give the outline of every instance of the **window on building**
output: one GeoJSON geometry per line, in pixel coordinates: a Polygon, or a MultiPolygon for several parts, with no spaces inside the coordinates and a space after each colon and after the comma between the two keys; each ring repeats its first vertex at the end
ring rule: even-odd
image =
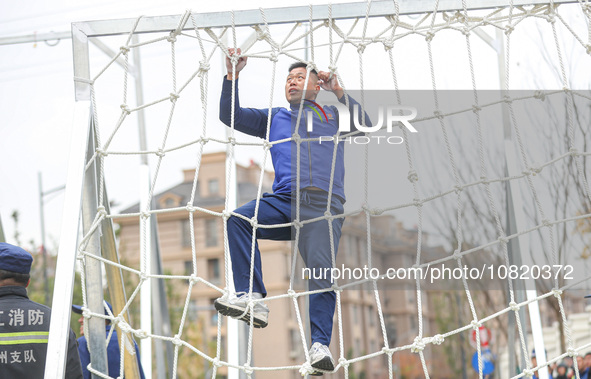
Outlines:
{"type": "Polygon", "coordinates": [[[373,305],[369,305],[367,309],[368,309],[368,317],[370,327],[375,325],[375,318],[374,309],[373,305]]]}
{"type": "Polygon", "coordinates": [[[191,247],[191,232],[190,223],[188,219],[186,220],[181,221],[181,241],[182,247],[191,247]]]}
{"type": "Polygon", "coordinates": [[[416,295],[415,291],[416,291],[414,287],[410,286],[409,286],[405,292],[406,292],[407,299],[408,303],[413,304],[415,303],[416,299],[416,295]]]}
{"type": "Polygon", "coordinates": [[[208,279],[211,283],[215,284],[219,284],[221,279],[220,276],[220,267],[219,258],[213,258],[207,260],[207,269],[208,279]]]}
{"type": "Polygon", "coordinates": [[[164,202],[165,209],[166,208],[171,208],[176,206],[177,205],[177,201],[176,203],[175,199],[168,197],[164,202]]]}
{"type": "Polygon", "coordinates": [[[188,307],[187,316],[188,320],[193,321],[197,320],[198,313],[197,310],[198,308],[196,300],[190,300],[188,307]]]}
{"type": "Polygon", "coordinates": [[[289,331],[290,351],[295,352],[299,351],[299,349],[301,349],[300,339],[299,330],[295,329],[290,329],[289,331]]]}
{"type": "Polygon", "coordinates": [[[358,306],[354,305],[352,307],[353,318],[353,322],[354,324],[358,324],[358,314],[357,307],[358,306]]]}
{"type": "Polygon", "coordinates": [[[397,320],[396,316],[390,314],[390,315],[385,316],[387,317],[386,322],[386,330],[388,338],[388,342],[390,346],[395,346],[398,341],[398,335],[397,320]]]}
{"type": "Polygon", "coordinates": [[[218,235],[217,220],[215,219],[209,219],[205,220],[205,236],[206,246],[209,247],[217,246],[218,242],[218,235]]]}
{"type": "MultiPolygon", "coordinates": [[[[291,276],[291,264],[292,264],[291,260],[291,256],[287,253],[284,257],[285,267],[284,271],[285,275],[285,280],[290,280],[291,276]]],[[[295,275],[294,280],[294,284],[298,283],[300,284],[304,282],[304,280],[303,275],[295,275]]]]}
{"type": "Polygon", "coordinates": [[[415,262],[415,260],[409,255],[404,255],[403,258],[403,263],[404,267],[412,267],[415,262]]]}
{"type": "MultiPolygon", "coordinates": [[[[221,336],[220,338],[220,342],[221,356],[225,356],[226,342],[226,338],[225,336],[221,336]]],[[[213,347],[214,346],[216,346],[217,342],[217,336],[213,336],[211,339],[213,347]]],[[[226,319],[225,316],[224,319],[226,319]]]]}
{"type": "Polygon", "coordinates": [[[354,236],[349,235],[345,236],[347,237],[345,241],[345,253],[346,257],[351,258],[355,257],[354,256],[354,252],[355,250],[353,245],[355,241],[355,240],[354,236]]]}
{"type": "Polygon", "coordinates": [[[366,251],[367,243],[365,239],[363,238],[356,238],[357,242],[357,248],[355,260],[356,264],[359,264],[360,260],[360,259],[364,259],[366,256],[366,251]]]}
{"type": "Polygon", "coordinates": [[[192,261],[185,261],[184,264],[184,275],[188,276],[192,275],[193,271],[193,268],[192,261]]]}
{"type": "Polygon", "coordinates": [[[208,182],[208,192],[209,196],[217,195],[219,192],[219,180],[216,178],[212,179],[211,178],[208,182]]]}
{"type": "Polygon", "coordinates": [[[217,326],[218,322],[218,314],[217,310],[214,309],[213,306],[214,301],[218,298],[214,297],[209,299],[209,304],[211,304],[211,310],[210,325],[213,326],[217,326]]]}

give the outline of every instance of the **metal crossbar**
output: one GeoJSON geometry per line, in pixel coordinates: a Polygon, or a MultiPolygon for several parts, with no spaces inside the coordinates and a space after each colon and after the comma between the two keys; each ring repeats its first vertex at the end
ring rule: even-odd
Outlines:
{"type": "MultiPolygon", "coordinates": [[[[309,6],[283,7],[265,9],[266,20],[262,19],[259,9],[227,12],[194,13],[195,24],[200,28],[235,27],[262,24],[275,24],[305,22],[329,19],[328,5],[312,5],[312,18],[309,6]]],[[[83,79],[90,79],[88,51],[88,38],[128,34],[134,26],[137,20],[130,18],[115,20],[105,20],[85,22],[76,22],[72,24],[72,31],[74,62],[74,76],[83,79]]],[[[331,18],[335,20],[356,18],[361,16],[376,17],[385,17],[397,14],[395,1],[383,0],[370,3],[372,7],[368,11],[366,2],[331,4],[331,18]]],[[[144,17],[136,27],[134,33],[168,32],[177,29],[182,15],[144,17]]],[[[433,0],[398,0],[398,15],[407,15],[433,12],[433,0]]],[[[468,5],[468,10],[489,9],[508,5],[506,1],[495,0],[480,0],[468,5]]],[[[440,0],[438,6],[437,12],[463,10],[462,0],[440,0]]],[[[512,3],[516,7],[552,3],[556,4],[567,3],[576,3],[576,0],[556,0],[552,2],[545,0],[517,0],[512,3]]],[[[76,82],[76,100],[88,100],[90,95],[89,83],[76,82]]],[[[182,30],[192,29],[193,25],[183,25],[182,30]]]]}

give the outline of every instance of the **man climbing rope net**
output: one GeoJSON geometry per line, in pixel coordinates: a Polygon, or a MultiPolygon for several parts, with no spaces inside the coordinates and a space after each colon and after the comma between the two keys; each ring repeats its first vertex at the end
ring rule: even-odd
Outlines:
{"type": "MultiPolygon", "coordinates": [[[[257,225],[289,224],[296,219],[296,211],[299,206],[300,221],[324,218],[302,225],[297,243],[301,255],[307,267],[323,273],[326,268],[333,267],[332,251],[337,252],[344,218],[325,218],[330,200],[330,216],[343,215],[345,198],[344,187],[344,143],[338,143],[336,157],[333,165],[334,141],[338,141],[339,113],[335,106],[321,106],[315,102],[320,89],[332,92],[342,104],[348,103],[350,109],[359,104],[345,93],[335,74],[311,69],[309,77],[306,63],[296,62],[290,66],[285,85],[285,95],[291,109],[279,107],[268,109],[240,108],[238,92],[238,76],[247,63],[247,57],[240,56],[240,50],[229,49],[226,64],[228,71],[223,83],[220,104],[220,121],[232,127],[232,81],[235,80],[234,103],[234,129],[266,140],[268,119],[270,113],[269,142],[284,140],[285,142],[273,144],[270,150],[275,174],[272,193],[266,193],[259,199],[258,212],[256,199],[234,210],[245,218],[232,215],[227,221],[227,231],[236,295],[225,295],[213,303],[220,314],[236,318],[260,328],[267,327],[269,309],[262,300],[267,294],[263,281],[260,251],[255,239],[252,294],[250,290],[251,259],[253,226],[250,220],[257,214],[257,225]],[[292,140],[293,135],[305,137],[306,141],[297,141],[298,137],[292,140]],[[299,158],[299,184],[296,171],[299,158]],[[298,123],[299,106],[303,107],[298,123]],[[235,54],[235,66],[233,70],[232,58],[235,54]],[[299,199],[296,193],[299,185],[299,199]],[[334,178],[331,184],[331,174],[334,178]]],[[[336,293],[331,290],[332,282],[330,277],[310,280],[309,291],[319,291],[309,295],[309,307],[312,345],[309,353],[312,375],[322,375],[328,371],[333,371],[335,364],[329,349],[331,339],[336,299],[336,293]]],[[[256,239],[293,240],[295,235],[294,227],[256,228],[256,239]]],[[[365,124],[370,126],[369,117],[365,115],[365,124]]]]}

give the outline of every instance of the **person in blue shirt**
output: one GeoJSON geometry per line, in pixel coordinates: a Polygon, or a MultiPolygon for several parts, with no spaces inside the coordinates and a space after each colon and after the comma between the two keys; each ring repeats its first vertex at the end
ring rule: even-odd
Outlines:
{"type": "MultiPolygon", "coordinates": [[[[581,379],[589,379],[589,375],[591,370],[591,352],[589,352],[585,354],[584,358],[581,359],[582,363],[578,365],[580,376],[581,379]]],[[[579,362],[579,357],[577,357],[577,362],[579,362]]]]}
{"type": "MultiPolygon", "coordinates": [[[[228,72],[223,82],[220,104],[220,120],[235,130],[276,143],[270,149],[275,175],[271,193],[265,193],[258,201],[258,213],[256,199],[235,210],[241,217],[233,215],[227,219],[227,231],[236,295],[225,295],[215,300],[214,305],[220,314],[240,319],[258,328],[267,327],[269,310],[262,300],[267,294],[263,281],[260,252],[255,239],[252,293],[250,293],[251,266],[253,235],[253,217],[257,214],[256,223],[261,225],[286,224],[295,221],[298,204],[300,222],[312,219],[324,218],[301,226],[297,246],[307,267],[313,274],[309,284],[309,291],[320,291],[309,296],[309,314],[312,344],[309,357],[315,376],[334,369],[334,361],[328,347],[331,341],[336,295],[331,289],[330,269],[333,265],[332,251],[337,252],[342,228],[345,198],[344,187],[344,143],[339,141],[339,115],[337,106],[320,106],[315,101],[321,89],[332,92],[340,104],[348,104],[350,129],[356,130],[351,118],[355,113],[351,110],[359,104],[345,93],[336,76],[327,72],[311,70],[309,74],[305,63],[297,62],[291,65],[285,83],[285,96],[291,108],[277,107],[270,109],[241,108],[238,94],[238,76],[246,65],[247,57],[240,56],[240,48],[236,51],[238,57],[234,77],[231,58],[236,53],[230,48],[226,63],[228,72]],[[232,95],[234,95],[234,109],[232,105],[232,95]],[[300,172],[298,176],[298,156],[300,172]],[[327,216],[336,216],[328,220],[327,216]]],[[[256,239],[293,240],[296,234],[295,226],[273,228],[256,228],[256,239]]],[[[364,112],[358,112],[360,123],[364,121],[366,126],[371,126],[369,118],[364,112]]]]}
{"type": "MultiPolygon", "coordinates": [[[[531,359],[532,367],[537,367],[537,360],[535,352],[535,350],[532,350],[532,355],[531,359]]],[[[552,369],[551,371],[550,367],[547,366],[541,369],[549,371],[548,372],[548,379],[553,379],[552,373],[552,369]]],[[[540,378],[538,370],[533,373],[532,379],[538,379],[540,378]]]]}
{"type": "MultiPolygon", "coordinates": [[[[91,361],[87,341],[84,335],[84,320],[82,307],[78,305],[72,305],[72,312],[82,315],[81,316],[78,320],[80,327],[80,336],[78,339],[78,350],[82,367],[82,371],[84,379],[91,379],[92,375],[87,367],[91,361]]],[[[113,329],[111,337],[107,346],[108,375],[113,378],[119,377],[120,373],[120,359],[121,361],[119,342],[118,344],[117,330],[113,329]]],[[[134,342],[140,378],[145,379],[143,369],[141,364],[138,345],[134,342]]],[[[105,327],[107,337],[111,330],[111,324],[110,320],[106,320],[105,327]]],[[[110,303],[105,302],[109,308],[112,314],[114,312],[110,303]]],[[[106,310],[105,308],[105,314],[108,314],[106,310]]]]}

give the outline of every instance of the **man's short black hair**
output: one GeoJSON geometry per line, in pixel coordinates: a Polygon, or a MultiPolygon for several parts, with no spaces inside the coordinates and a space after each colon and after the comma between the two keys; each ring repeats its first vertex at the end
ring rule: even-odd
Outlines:
{"type": "Polygon", "coordinates": [[[584,357],[590,356],[591,354],[591,352],[587,352],[584,357]]]}
{"type": "Polygon", "coordinates": [[[0,280],[11,279],[12,279],[16,282],[25,286],[27,285],[30,279],[30,275],[0,269],[0,280]]]}
{"type": "MultiPolygon", "coordinates": [[[[307,69],[307,64],[303,62],[293,62],[295,63],[291,64],[288,70],[288,72],[290,72],[294,69],[298,68],[302,68],[307,69]]],[[[311,69],[310,72],[315,74],[317,76],[319,75],[315,69],[311,69]]]]}

